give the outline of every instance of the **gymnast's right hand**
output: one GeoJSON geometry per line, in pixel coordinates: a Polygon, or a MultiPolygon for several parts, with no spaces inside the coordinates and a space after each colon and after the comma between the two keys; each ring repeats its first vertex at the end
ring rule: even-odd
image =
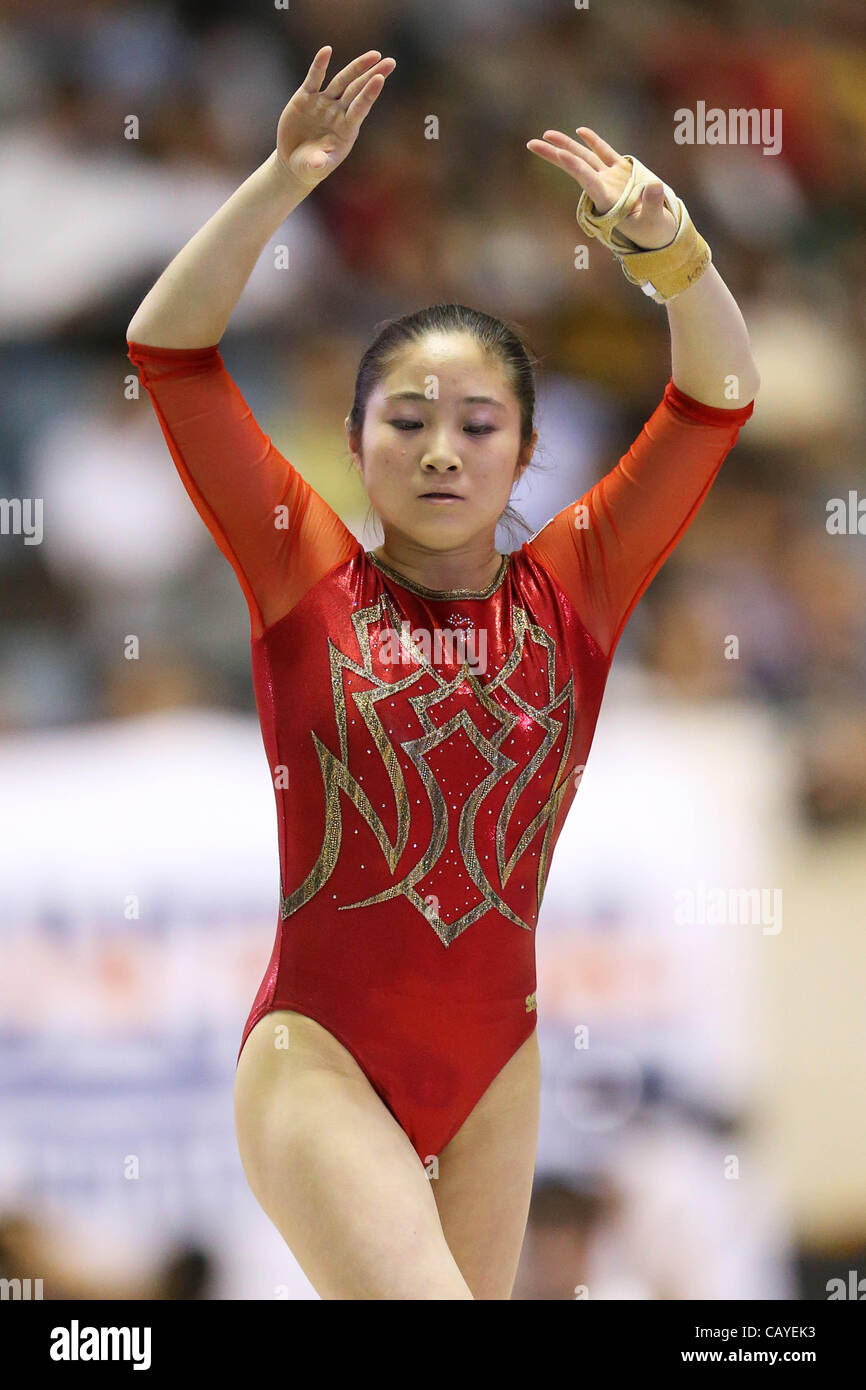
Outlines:
{"type": "Polygon", "coordinates": [[[395,65],[394,58],[380,58],[378,51],[370,51],[356,58],[333,77],[325,90],[320,90],[331,55],[331,46],[327,45],[318,51],[300,88],[296,91],[283,111],[278,124],[276,154],[277,164],[307,188],[313,188],[331,173],[346,157],[355,143],[359,129],[395,65]]]}

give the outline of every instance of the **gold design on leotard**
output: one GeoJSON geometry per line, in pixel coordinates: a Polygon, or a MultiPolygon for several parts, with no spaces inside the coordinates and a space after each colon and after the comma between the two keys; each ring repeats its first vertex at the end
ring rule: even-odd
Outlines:
{"type": "Polygon", "coordinates": [[[537,1009],[536,991],[526,997],[526,1012],[536,1011],[537,1009]]]}
{"type": "Polygon", "coordinates": [[[537,900],[540,904],[546,882],[557,813],[572,781],[566,770],[574,729],[574,687],[571,673],[559,693],[555,691],[555,642],[543,628],[532,622],[524,608],[512,608],[513,647],[499,673],[483,686],[465,661],[450,681],[429,663],[397,611],[390,595],[384,591],[375,604],[350,615],[362,659],[360,664],[328,641],[332,695],[340,747],[339,758],[312,732],[325,790],[325,835],[317,861],[301,884],[289,895],[280,892],[281,917],[287,918],[318,893],[336,867],[342,839],[341,789],[372,830],[392,874],[406,849],[410,825],[409,799],[400,760],[377,711],[377,704],[431,677],[435,688],[407,696],[424,732],[418,738],[408,739],[400,746],[416,767],[430,803],[433,828],[429,844],[408,874],[378,894],[339,907],[342,911],[376,904],[403,894],[430,924],[445,946],[491,908],[527,930],[532,929],[505,901],[490,882],[478,858],[473,838],[477,810],[494,785],[517,765],[501,748],[519,718],[494,699],[494,692],[504,690],[520,711],[532,718],[544,731],[544,740],[510,788],[498,817],[495,836],[497,864],[503,887],[535,835],[546,822],[537,871],[537,900]],[[491,766],[488,774],[469,795],[460,810],[457,839],[465,870],[481,895],[481,901],[450,924],[428,910],[427,899],[415,889],[437,863],[447,844],[449,820],[445,796],[428,761],[428,754],[460,729],[491,766]],[[354,691],[352,697],[388,774],[397,810],[397,831],[392,842],[380,817],[348,766],[348,724],[343,674],[348,671],[365,678],[372,688],[354,691]],[[566,734],[551,794],[523,832],[506,862],[504,848],[509,822],[520,797],[554,745],[564,726],[566,734]],[[386,681],[374,670],[369,628],[386,620],[415,666],[400,680],[386,681]],[[520,665],[528,638],[546,649],[546,701],[532,706],[507,684],[520,665]],[[442,725],[434,724],[430,712],[465,683],[499,727],[491,738],[482,733],[465,707],[442,725]]]}

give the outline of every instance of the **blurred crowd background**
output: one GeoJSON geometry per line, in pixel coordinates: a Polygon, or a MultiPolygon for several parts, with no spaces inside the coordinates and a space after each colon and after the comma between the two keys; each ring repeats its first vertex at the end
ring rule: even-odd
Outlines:
{"type": "MultiPolygon", "coordinates": [[[[209,537],[178,481],[145,391],[137,398],[124,327],[167,262],[273,148],[278,115],[323,42],[334,45],[331,71],[372,46],[398,62],[348,161],[284,223],[262,255],[222,343],[223,356],[263,429],[369,546],[380,539],[347,454],[343,425],[360,356],[379,321],[434,302],[461,301],[513,322],[539,358],[539,460],[513,499],[528,526],[501,537],[512,550],[616,463],[659,400],[671,370],[665,312],[632,286],[598,243],[590,244],[588,269],[574,268],[576,186],[524,148],[547,127],[591,126],[622,153],[634,153],[682,196],[746,318],[763,382],[756,408],[694,525],[636,609],[615,662],[711,722],[724,704],[756,710],[777,736],[796,862],[823,882],[789,962],[792,971],[822,944],[828,994],[857,964],[837,954],[862,920],[866,808],[866,501],[859,530],[828,532],[828,503],[863,493],[866,450],[866,14],[854,0],[820,4],[594,0],[582,11],[562,0],[297,0],[285,9],[226,1],[0,0],[0,367],[0,497],[44,499],[42,543],[0,535],[0,736],[8,749],[173,712],[213,709],[253,722],[246,607],[233,574],[209,537]],[[781,110],[782,148],[675,144],[675,112],[698,105],[781,110]],[[137,634],[145,660],[124,661],[123,639],[137,634]],[[738,660],[722,655],[729,634],[739,637],[738,660]]],[[[560,1173],[540,1177],[517,1297],[574,1297],[585,1243],[616,1207],[616,1194],[560,1173]]],[[[825,1297],[814,1270],[841,1249],[866,1270],[866,1201],[861,1178],[823,1225],[791,1210],[790,1297],[825,1297]]],[[[61,1268],[17,1197],[0,1232],[0,1273],[23,1261],[61,1268]]],[[[171,1296],[207,1296],[209,1252],[195,1243],[153,1256],[171,1296]]],[[[810,1070],[860,1101],[863,1066],[862,1011],[858,1051],[844,1055],[814,1040],[810,1070]]],[[[814,1116],[831,1152],[863,1170],[863,1118],[851,1110],[814,1116]]],[[[689,1297],[688,1282],[648,1280],[640,1297],[689,1297]]],[[[35,819],[31,829],[49,876],[55,843],[35,819]]],[[[75,1288],[74,1256],[52,1287],[75,1288]]],[[[1,792],[3,819],[17,820],[17,805],[1,792]]]]}

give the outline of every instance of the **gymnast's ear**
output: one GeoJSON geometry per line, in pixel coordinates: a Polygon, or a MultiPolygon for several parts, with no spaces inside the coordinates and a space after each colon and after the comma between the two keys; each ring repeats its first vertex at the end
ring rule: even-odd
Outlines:
{"type": "Polygon", "coordinates": [[[531,440],[521,446],[518,457],[515,473],[515,480],[519,479],[529,465],[538,440],[538,431],[536,427],[533,432],[531,440]]]}
{"type": "Polygon", "coordinates": [[[348,446],[352,465],[362,474],[362,463],[359,450],[360,442],[357,432],[352,430],[350,423],[350,416],[346,415],[344,422],[344,426],[346,433],[348,446]]]}

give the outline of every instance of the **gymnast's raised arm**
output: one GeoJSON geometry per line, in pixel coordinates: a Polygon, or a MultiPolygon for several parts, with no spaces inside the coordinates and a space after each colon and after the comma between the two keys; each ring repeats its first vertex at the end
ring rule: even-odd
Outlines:
{"type": "Polygon", "coordinates": [[[276,148],[172,260],[140,305],[126,330],[129,341],[165,348],[204,348],[220,341],[236,303],[268,239],[298,204],[344,160],[355,143],[359,129],[396,62],[373,51],[361,55],[336,74],[324,90],[320,90],[331,54],[330,45],[319,49],[302,84],[285,107],[278,122],[276,148]]]}
{"type": "Polygon", "coordinates": [[[254,638],[286,614],[323,573],[352,554],[359,544],[345,525],[263,432],[223,362],[218,346],[233,309],[266,242],[292,209],[345,159],[395,60],[370,52],[353,60],[320,91],[331,50],[326,46],[318,52],[301,87],[290,100],[279,118],[276,149],[178,253],[141,303],[127,329],[128,354],[148,392],[172,458],[186,490],[221,551],[232,564],[246,598],[254,638]]]}
{"type": "Polygon", "coordinates": [[[587,235],[596,237],[618,257],[626,278],[666,306],[671,344],[671,376],[658,407],[621,460],[573,506],[560,511],[529,543],[534,555],[553,572],[580,612],[584,626],[610,658],[630,613],[695,516],[722,463],[751,413],[760,381],[742,312],[712,263],[710,249],[695,228],[681,199],[633,156],[622,156],[589,127],[577,127],[585,146],[556,129],[526,143],[531,152],[568,174],[582,188],[576,218],[587,235]]]}

